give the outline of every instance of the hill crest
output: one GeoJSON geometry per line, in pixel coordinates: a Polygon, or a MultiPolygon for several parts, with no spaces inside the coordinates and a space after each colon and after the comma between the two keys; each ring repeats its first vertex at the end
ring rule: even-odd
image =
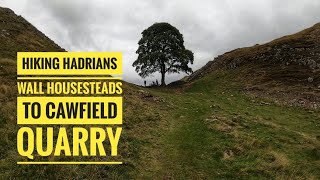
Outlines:
{"type": "Polygon", "coordinates": [[[285,104],[304,106],[317,108],[320,107],[320,22],[311,27],[300,32],[277,39],[265,44],[236,49],[219,56],[212,61],[210,61],[204,66],[190,75],[181,80],[180,83],[192,83],[204,78],[225,78],[218,74],[228,74],[230,79],[225,79],[241,86],[244,91],[252,95],[260,97],[269,98],[279,102],[285,102],[285,104]]]}
{"type": "Polygon", "coordinates": [[[7,8],[0,7],[0,43],[1,41],[0,50],[0,58],[16,58],[16,52],[23,51],[37,51],[41,52],[50,51],[66,51],[58,45],[44,34],[35,27],[21,16],[16,15],[11,9],[7,8]]]}
{"type": "Polygon", "coordinates": [[[296,65],[301,66],[300,68],[306,69],[304,68],[310,69],[310,71],[319,73],[320,65],[320,22],[311,27],[292,35],[285,36],[274,40],[268,43],[261,45],[257,45],[250,47],[239,48],[228,52],[215,58],[213,61],[210,61],[204,66],[185,79],[188,81],[192,81],[200,78],[211,72],[216,69],[235,69],[245,65],[257,63],[262,63],[270,66],[275,65],[279,65],[285,68],[285,66],[296,65]]]}

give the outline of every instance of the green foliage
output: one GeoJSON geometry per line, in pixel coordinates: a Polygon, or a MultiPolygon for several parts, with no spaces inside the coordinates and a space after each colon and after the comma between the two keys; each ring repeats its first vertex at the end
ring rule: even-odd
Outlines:
{"type": "Polygon", "coordinates": [[[187,65],[190,63],[192,64],[194,60],[193,53],[189,50],[185,48],[184,43],[183,36],[178,29],[171,25],[167,23],[156,23],[151,26],[142,32],[142,37],[138,43],[139,45],[137,52],[138,56],[137,60],[133,64],[137,71],[141,77],[146,77],[156,72],[160,72],[162,75],[162,86],[164,82],[164,74],[167,73],[180,73],[178,72],[192,73],[192,69],[187,65]]]}

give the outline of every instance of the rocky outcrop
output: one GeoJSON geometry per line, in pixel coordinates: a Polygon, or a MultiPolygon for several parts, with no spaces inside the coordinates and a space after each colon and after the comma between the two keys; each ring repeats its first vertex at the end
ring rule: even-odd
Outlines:
{"type": "Polygon", "coordinates": [[[319,74],[320,66],[320,24],[317,24],[312,27],[296,34],[277,39],[269,43],[262,45],[256,45],[252,47],[244,48],[237,49],[226,53],[215,58],[214,60],[209,62],[203,67],[187,78],[187,81],[192,81],[196,79],[200,78],[216,70],[221,69],[235,69],[240,68],[244,66],[248,66],[255,67],[255,65],[259,66],[264,65],[262,66],[271,68],[275,67],[279,67],[283,68],[295,66],[296,70],[299,71],[299,67],[302,69],[319,74]]]}
{"type": "Polygon", "coordinates": [[[255,96],[271,98],[280,103],[284,104],[304,106],[315,108],[320,108],[320,24],[317,24],[312,27],[293,35],[283,37],[266,44],[243,48],[233,50],[217,57],[212,61],[210,61],[203,67],[184,79],[184,83],[190,83],[203,77],[216,76],[218,72],[226,72],[222,74],[231,74],[233,78],[227,79],[237,83],[244,87],[244,91],[255,96]]]}

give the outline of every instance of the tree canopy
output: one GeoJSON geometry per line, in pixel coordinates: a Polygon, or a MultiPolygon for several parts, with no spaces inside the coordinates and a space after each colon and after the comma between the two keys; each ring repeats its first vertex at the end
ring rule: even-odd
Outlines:
{"type": "Polygon", "coordinates": [[[161,85],[165,85],[165,74],[168,73],[181,73],[179,72],[191,73],[194,71],[189,67],[189,63],[193,64],[194,58],[193,53],[185,48],[184,43],[183,36],[178,29],[168,23],[156,23],[151,26],[142,32],[142,37],[138,43],[139,46],[136,52],[138,56],[137,60],[133,63],[133,67],[136,67],[136,71],[140,76],[144,78],[156,72],[160,72],[162,76],[161,77],[161,85]]]}

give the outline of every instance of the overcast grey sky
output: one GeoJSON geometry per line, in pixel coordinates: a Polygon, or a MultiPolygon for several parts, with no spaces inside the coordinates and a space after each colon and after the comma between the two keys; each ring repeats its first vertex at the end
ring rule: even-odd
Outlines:
{"type": "MultiPolygon", "coordinates": [[[[26,19],[62,47],[69,51],[123,51],[124,79],[130,82],[142,84],[144,80],[138,76],[131,65],[138,56],[134,53],[138,47],[137,43],[141,36],[141,32],[155,22],[168,22],[177,27],[184,36],[185,46],[194,52],[195,57],[194,70],[198,69],[216,56],[233,49],[241,47],[264,43],[276,38],[302,30],[320,21],[320,0],[314,0],[156,0],[119,0],[115,1],[105,0],[0,0],[0,6],[8,7],[26,19]]],[[[183,73],[179,75],[172,75],[167,78],[167,83],[185,76],[183,73]]],[[[155,79],[160,77],[156,75],[147,80],[155,79]]]]}

